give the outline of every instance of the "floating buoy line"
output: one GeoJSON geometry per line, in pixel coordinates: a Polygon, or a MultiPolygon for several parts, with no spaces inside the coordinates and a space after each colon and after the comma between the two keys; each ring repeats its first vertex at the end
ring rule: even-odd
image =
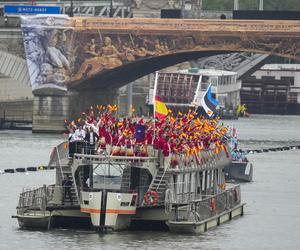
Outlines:
{"type": "MultiPolygon", "coordinates": [[[[40,171],[47,170],[52,170],[56,168],[54,167],[42,166],[38,166],[36,167],[31,167],[23,168],[25,167],[13,168],[9,168],[2,170],[0,170],[0,174],[11,173],[24,173],[40,171]]],[[[243,153],[248,154],[260,153],[273,152],[281,151],[294,150],[300,149],[300,145],[295,145],[297,146],[286,146],[273,148],[255,149],[251,149],[241,150],[243,153]]]]}
{"type": "Polygon", "coordinates": [[[300,145],[295,145],[297,146],[287,146],[271,148],[255,149],[251,149],[243,150],[241,151],[247,154],[261,153],[272,152],[280,151],[295,150],[300,149],[300,145]]]}
{"type": "Polygon", "coordinates": [[[11,173],[24,173],[40,171],[47,170],[52,170],[56,168],[54,167],[42,166],[38,166],[36,167],[25,167],[13,168],[9,168],[2,170],[0,170],[0,174],[11,173]]]}

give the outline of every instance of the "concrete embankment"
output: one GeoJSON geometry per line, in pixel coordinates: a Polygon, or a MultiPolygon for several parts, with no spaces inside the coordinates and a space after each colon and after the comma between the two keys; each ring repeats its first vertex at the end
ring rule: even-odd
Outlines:
{"type": "Polygon", "coordinates": [[[0,129],[3,128],[15,128],[21,125],[25,125],[32,124],[33,104],[33,100],[21,100],[17,101],[15,100],[13,101],[1,101],[0,104],[0,129]]]}

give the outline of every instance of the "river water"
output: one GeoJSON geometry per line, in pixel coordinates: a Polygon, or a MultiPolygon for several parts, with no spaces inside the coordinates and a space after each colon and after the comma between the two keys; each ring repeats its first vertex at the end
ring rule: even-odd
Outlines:
{"type": "MultiPolygon", "coordinates": [[[[162,232],[142,231],[120,232],[101,234],[89,231],[56,229],[48,231],[38,231],[20,230],[16,220],[10,217],[16,214],[15,208],[18,201],[18,195],[23,187],[36,186],[54,183],[54,171],[48,171],[32,172],[28,174],[21,173],[0,175],[0,250],[13,249],[69,249],[198,249],[300,249],[300,150],[282,151],[248,155],[254,166],[254,183],[241,184],[242,200],[247,203],[243,217],[222,225],[201,235],[185,235],[162,232]]],[[[289,145],[300,145],[300,116],[252,116],[251,118],[224,122],[228,125],[234,125],[237,129],[239,138],[241,142],[239,146],[244,149],[274,147],[289,145]]],[[[57,135],[32,134],[27,131],[0,131],[0,169],[43,165],[47,164],[51,148],[64,139],[63,136],[57,135]]]]}

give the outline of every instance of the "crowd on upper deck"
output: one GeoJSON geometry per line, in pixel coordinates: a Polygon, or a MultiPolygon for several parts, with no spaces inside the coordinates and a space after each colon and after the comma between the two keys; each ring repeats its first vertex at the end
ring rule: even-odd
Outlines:
{"type": "Polygon", "coordinates": [[[172,154],[179,154],[192,155],[204,149],[213,149],[217,152],[220,150],[226,150],[224,144],[225,140],[224,137],[229,130],[220,123],[219,118],[209,119],[199,115],[195,112],[190,110],[185,114],[179,112],[175,115],[170,109],[168,115],[163,119],[151,119],[143,117],[138,117],[134,115],[131,117],[117,118],[116,114],[118,109],[117,105],[110,105],[106,106],[97,106],[96,108],[90,107],[87,112],[83,112],[78,119],[70,122],[65,121],[69,134],[70,149],[75,142],[84,145],[86,149],[93,153],[104,153],[115,155],[128,155],[148,156],[147,148],[151,145],[156,149],[161,150],[166,157],[172,154]]]}

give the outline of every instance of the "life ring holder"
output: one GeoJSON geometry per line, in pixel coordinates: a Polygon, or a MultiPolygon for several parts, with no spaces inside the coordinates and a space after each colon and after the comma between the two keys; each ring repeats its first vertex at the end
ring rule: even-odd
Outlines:
{"type": "Polygon", "coordinates": [[[157,204],[158,199],[158,195],[157,192],[152,190],[152,191],[151,190],[147,191],[144,195],[144,201],[148,206],[157,204]]]}

